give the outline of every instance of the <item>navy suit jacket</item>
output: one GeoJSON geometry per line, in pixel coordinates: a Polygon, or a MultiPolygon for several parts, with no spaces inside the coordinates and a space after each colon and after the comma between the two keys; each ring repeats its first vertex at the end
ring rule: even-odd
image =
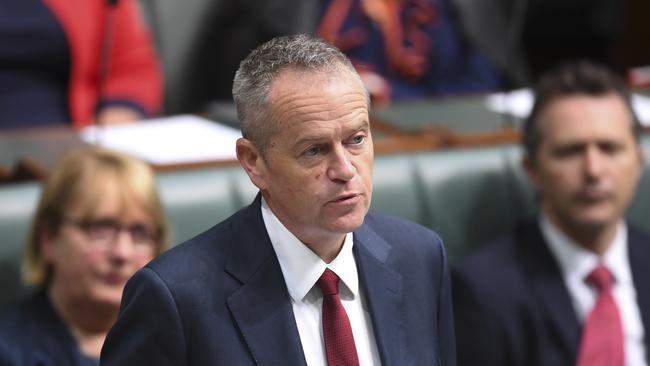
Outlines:
{"type": "MultiPolygon", "coordinates": [[[[289,295],[280,266],[263,223],[259,195],[254,203],[211,229],[165,253],[136,273],[126,286],[118,320],[109,333],[103,348],[100,365],[111,365],[306,365],[289,295]]],[[[444,249],[438,236],[424,227],[405,221],[369,212],[361,228],[355,231],[353,252],[358,266],[360,287],[366,296],[382,365],[455,365],[455,353],[449,276],[444,249]]]]}
{"type": "Polygon", "coordinates": [[[47,295],[45,289],[36,291],[32,296],[0,316],[0,366],[54,366],[58,365],[77,366],[96,366],[98,361],[83,354],[80,349],[70,330],[53,307],[47,295]]]}
{"type": "MultiPolygon", "coordinates": [[[[459,366],[560,366],[575,365],[581,333],[581,326],[576,315],[558,265],[544,240],[537,222],[528,222],[517,227],[511,236],[504,238],[464,261],[452,271],[453,298],[457,340],[459,366]]],[[[650,237],[629,226],[628,235],[630,265],[644,328],[646,350],[650,352],[650,237]]]]}

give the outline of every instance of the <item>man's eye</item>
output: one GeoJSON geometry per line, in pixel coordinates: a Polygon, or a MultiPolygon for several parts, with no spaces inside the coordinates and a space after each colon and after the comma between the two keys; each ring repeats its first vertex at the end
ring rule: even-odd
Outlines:
{"type": "Polygon", "coordinates": [[[580,146],[565,146],[567,147],[562,147],[558,148],[553,151],[553,155],[559,158],[568,158],[579,155],[583,152],[584,148],[580,146]]]}
{"type": "Polygon", "coordinates": [[[316,145],[305,150],[303,154],[306,156],[314,156],[318,155],[321,151],[322,149],[316,145]]]}
{"type": "Polygon", "coordinates": [[[600,150],[605,153],[611,155],[618,153],[624,150],[625,149],[624,145],[611,142],[613,143],[603,143],[599,145],[600,150]]]}
{"type": "Polygon", "coordinates": [[[365,135],[357,135],[352,138],[352,143],[356,145],[360,145],[361,144],[365,141],[366,137],[365,135]]]}

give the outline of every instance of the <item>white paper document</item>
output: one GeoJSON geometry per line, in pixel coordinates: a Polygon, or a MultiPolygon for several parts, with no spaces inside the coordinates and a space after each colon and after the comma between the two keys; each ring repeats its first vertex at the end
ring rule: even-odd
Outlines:
{"type": "Polygon", "coordinates": [[[148,120],[125,125],[109,126],[90,126],[80,130],[80,137],[84,142],[104,146],[139,158],[155,165],[167,165],[206,162],[225,161],[236,159],[235,142],[241,135],[240,130],[199,117],[191,115],[181,115],[171,117],[148,120]]]}
{"type": "MultiPolygon", "coordinates": [[[[523,119],[527,118],[533,108],[534,96],[530,89],[519,89],[505,93],[495,93],[488,95],[485,102],[487,108],[495,112],[508,114],[523,119]]],[[[650,126],[650,97],[634,93],[632,96],[632,105],[641,123],[645,126],[650,126]]]]}

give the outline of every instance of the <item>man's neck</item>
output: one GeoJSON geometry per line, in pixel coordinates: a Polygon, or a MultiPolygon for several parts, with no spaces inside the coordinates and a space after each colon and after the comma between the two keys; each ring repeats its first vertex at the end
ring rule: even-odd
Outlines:
{"type": "Polygon", "coordinates": [[[320,243],[315,245],[301,240],[306,246],[322,259],[325,263],[329,263],[337,257],[341,250],[345,239],[345,234],[340,239],[327,243],[320,243]]]}
{"type": "Polygon", "coordinates": [[[555,226],[569,238],[582,247],[600,256],[602,256],[612,245],[616,236],[619,222],[610,223],[606,225],[592,226],[586,227],[588,226],[571,225],[556,219],[556,218],[551,215],[547,215],[547,217],[551,222],[555,226]]]}
{"type": "Polygon", "coordinates": [[[325,262],[329,263],[337,257],[343,246],[346,235],[345,233],[338,233],[326,232],[323,230],[307,229],[293,225],[290,220],[283,219],[282,215],[278,215],[267,199],[263,196],[264,200],[262,205],[267,207],[272,215],[290,232],[308,248],[325,262]]]}

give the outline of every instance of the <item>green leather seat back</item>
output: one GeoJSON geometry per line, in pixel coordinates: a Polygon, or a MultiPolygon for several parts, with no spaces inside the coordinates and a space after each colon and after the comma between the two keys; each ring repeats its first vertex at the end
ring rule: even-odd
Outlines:
{"type": "Polygon", "coordinates": [[[207,169],[190,170],[157,174],[156,178],[159,191],[165,211],[170,223],[172,234],[171,244],[175,245],[185,241],[202,232],[226,218],[240,208],[240,203],[236,195],[234,177],[242,170],[238,166],[207,169]]]}
{"type": "Polygon", "coordinates": [[[474,249],[480,244],[505,232],[521,217],[529,213],[534,205],[530,202],[532,195],[529,195],[523,177],[513,174],[519,166],[515,162],[519,154],[516,146],[453,150],[432,153],[420,154],[414,157],[417,174],[423,188],[423,194],[421,198],[426,204],[425,219],[426,225],[439,233],[446,245],[450,262],[454,262],[474,249]]]}
{"type": "MultiPolygon", "coordinates": [[[[372,209],[411,220],[438,231],[445,243],[452,263],[487,241],[508,232],[517,220],[536,214],[535,193],[521,167],[521,150],[516,144],[492,147],[377,156],[374,166],[372,209]]],[[[157,173],[157,183],[163,204],[172,228],[172,245],[185,241],[216,224],[251,202],[258,191],[240,166],[157,173]]],[[[28,232],[41,190],[37,182],[0,186],[0,306],[0,310],[26,294],[30,289],[20,283],[21,263],[28,232]]],[[[640,182],[637,193],[628,213],[630,221],[650,231],[650,174],[645,173],[640,182]]],[[[641,143],[650,153],[650,137],[644,136],[641,143]]],[[[650,169],[650,162],[646,162],[646,171],[650,169]]]]}
{"type": "Polygon", "coordinates": [[[235,194],[236,204],[237,210],[250,204],[251,204],[257,194],[258,194],[259,190],[250,180],[248,176],[245,172],[242,167],[237,167],[237,171],[232,175],[232,179],[233,189],[235,194]]]}
{"type": "Polygon", "coordinates": [[[2,186],[0,190],[0,310],[14,303],[29,293],[30,289],[22,284],[21,277],[22,259],[27,238],[31,223],[31,219],[36,209],[41,189],[39,183],[28,183],[26,184],[15,184],[2,186]]]}
{"type": "Polygon", "coordinates": [[[410,155],[403,154],[399,155],[383,156],[376,158],[374,166],[372,208],[374,210],[417,222],[424,225],[423,216],[423,206],[420,198],[421,194],[421,190],[414,178],[414,165],[410,155]]]}

